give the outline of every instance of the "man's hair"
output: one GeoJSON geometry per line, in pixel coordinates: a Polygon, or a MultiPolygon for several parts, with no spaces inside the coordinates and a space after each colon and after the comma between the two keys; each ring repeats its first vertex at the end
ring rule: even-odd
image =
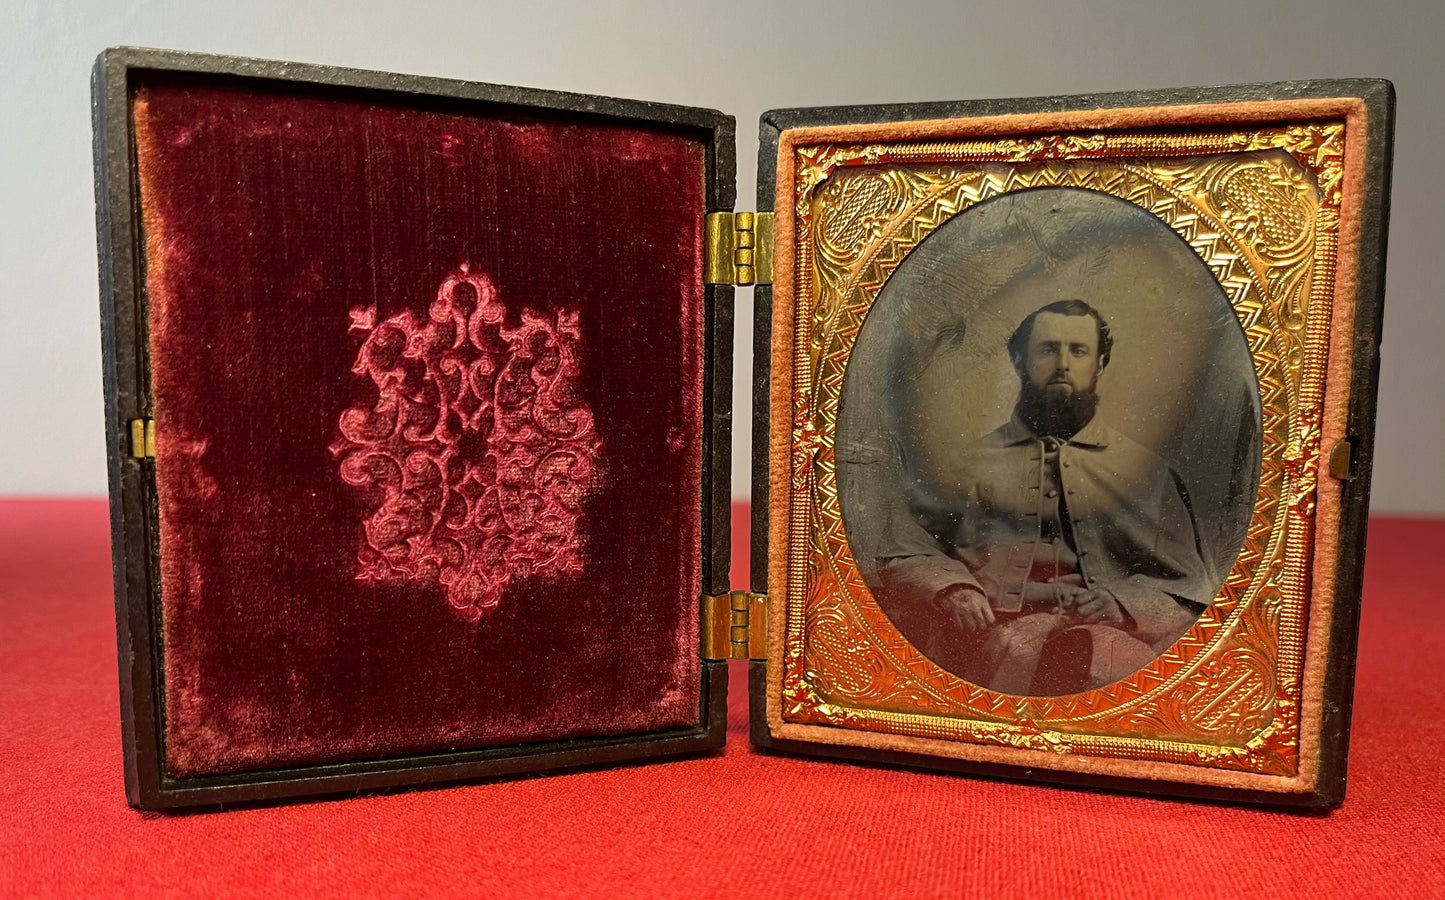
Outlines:
{"type": "Polygon", "coordinates": [[[1007,348],[1016,370],[1023,376],[1022,364],[1027,357],[1028,345],[1035,320],[1041,313],[1052,313],[1075,316],[1091,316],[1096,324],[1098,343],[1099,369],[1103,369],[1108,363],[1113,344],[1110,327],[1095,308],[1080,299],[1070,299],[1050,303],[1036,310],[1024,319],[1009,338],[1007,348]]]}

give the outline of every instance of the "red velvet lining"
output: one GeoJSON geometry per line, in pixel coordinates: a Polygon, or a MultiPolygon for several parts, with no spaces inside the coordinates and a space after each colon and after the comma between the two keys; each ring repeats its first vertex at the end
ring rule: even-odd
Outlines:
{"type": "Polygon", "coordinates": [[[699,589],[702,342],[701,245],[704,144],[670,131],[501,112],[480,116],[337,96],[174,82],[138,88],[134,102],[145,236],[160,509],[167,767],[177,775],[193,775],[569,737],[651,731],[696,723],[699,706],[696,600],[699,589]]]}

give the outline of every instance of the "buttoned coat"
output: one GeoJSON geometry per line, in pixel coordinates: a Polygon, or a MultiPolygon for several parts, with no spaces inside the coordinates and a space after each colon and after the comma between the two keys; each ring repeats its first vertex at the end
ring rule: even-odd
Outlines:
{"type": "Polygon", "coordinates": [[[1026,598],[1037,597],[1040,572],[1073,574],[1085,587],[1109,589],[1127,615],[1126,631],[1161,652],[1188,628],[1213,596],[1184,485],[1168,464],[1146,448],[1107,426],[1097,415],[1068,441],[1039,438],[1017,416],[976,443],[943,496],[912,497],[904,513],[893,515],[877,559],[880,577],[897,602],[934,605],[940,592],[960,583],[981,590],[996,611],[1017,612],[1026,598]],[[1073,533],[1053,537],[1046,526],[1051,515],[1073,533]],[[1047,466],[1045,455],[1057,449],[1058,468],[1047,466]]]}

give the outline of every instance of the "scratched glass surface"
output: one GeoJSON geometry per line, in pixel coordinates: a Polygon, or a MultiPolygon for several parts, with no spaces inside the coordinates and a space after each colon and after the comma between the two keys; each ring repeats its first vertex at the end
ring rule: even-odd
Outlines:
{"type": "Polygon", "coordinates": [[[973,207],[940,227],[898,266],[869,312],[848,365],[837,433],[838,482],[843,519],[854,557],[879,605],[903,636],[940,667],[982,687],[1010,694],[1052,696],[1090,690],[1131,675],[1168,648],[1212,601],[1241,550],[1260,479],[1261,397],[1245,335],[1219,283],[1189,245],[1148,211],[1103,193],[1073,188],[1042,188],[1008,194],[973,207]]]}

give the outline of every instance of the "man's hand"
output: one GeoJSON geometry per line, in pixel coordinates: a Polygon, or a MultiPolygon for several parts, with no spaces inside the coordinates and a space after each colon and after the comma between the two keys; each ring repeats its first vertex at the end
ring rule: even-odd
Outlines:
{"type": "Polygon", "coordinates": [[[961,628],[971,632],[981,632],[995,624],[995,616],[987,599],[982,593],[975,589],[961,585],[955,585],[942,592],[939,596],[939,602],[961,628]]]}
{"type": "Polygon", "coordinates": [[[1106,588],[1094,588],[1075,595],[1073,599],[1073,612],[1082,621],[1089,624],[1103,624],[1121,628],[1125,623],[1125,612],[1115,596],[1106,588]]]}
{"type": "Polygon", "coordinates": [[[1076,574],[1068,574],[1049,579],[1045,584],[1053,587],[1053,595],[1062,610],[1073,610],[1078,602],[1090,590],[1085,587],[1082,575],[1076,574]]]}

